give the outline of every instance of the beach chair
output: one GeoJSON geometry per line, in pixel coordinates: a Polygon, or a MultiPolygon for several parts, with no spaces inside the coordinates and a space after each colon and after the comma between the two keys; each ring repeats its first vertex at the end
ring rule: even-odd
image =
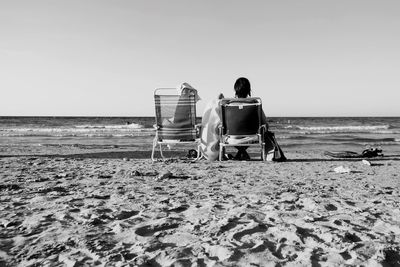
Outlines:
{"type": "Polygon", "coordinates": [[[260,98],[227,98],[225,99],[221,99],[219,103],[221,115],[222,124],[219,129],[220,140],[219,159],[221,161],[225,152],[225,147],[236,147],[240,146],[253,147],[259,147],[262,161],[266,160],[264,135],[267,130],[267,126],[262,123],[262,104],[260,98]]]}
{"type": "Polygon", "coordinates": [[[197,161],[200,152],[199,148],[200,142],[199,138],[200,126],[196,124],[196,95],[192,94],[184,95],[178,95],[176,88],[159,88],[154,91],[156,122],[156,132],[153,144],[151,158],[153,162],[157,160],[154,156],[157,145],[159,147],[161,158],[165,159],[162,148],[163,145],[172,145],[191,144],[195,145],[197,152],[197,161]]]}

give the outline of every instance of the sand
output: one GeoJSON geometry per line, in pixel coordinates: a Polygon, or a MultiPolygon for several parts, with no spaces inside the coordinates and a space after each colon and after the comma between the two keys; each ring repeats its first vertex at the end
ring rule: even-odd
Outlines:
{"type": "Polygon", "coordinates": [[[132,158],[133,153],[113,154],[108,152],[91,156],[87,154],[67,156],[17,156],[0,158],[0,266],[294,266],[336,266],[351,265],[400,266],[400,195],[399,157],[387,157],[371,160],[371,167],[358,160],[331,160],[317,153],[288,152],[289,163],[244,162],[238,161],[218,162],[175,160],[153,163],[147,156],[132,158]],[[337,173],[333,170],[340,166],[350,169],[350,173],[337,173]]]}

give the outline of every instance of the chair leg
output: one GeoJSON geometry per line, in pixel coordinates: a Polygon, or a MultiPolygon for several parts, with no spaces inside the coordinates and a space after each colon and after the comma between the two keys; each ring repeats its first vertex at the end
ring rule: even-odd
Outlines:
{"type": "Polygon", "coordinates": [[[157,161],[154,159],[154,155],[155,149],[157,145],[157,140],[155,139],[154,138],[153,143],[152,151],[151,158],[153,162],[157,161]]]}
{"type": "Polygon", "coordinates": [[[220,143],[219,152],[219,161],[222,161],[223,157],[223,150],[224,150],[222,145],[220,143]]]}
{"type": "Polygon", "coordinates": [[[262,152],[261,150],[261,155],[262,161],[265,161],[266,159],[265,146],[266,145],[262,144],[261,148],[262,152]]]}
{"type": "Polygon", "coordinates": [[[195,159],[191,161],[194,162],[195,162],[201,159],[202,158],[200,144],[198,144],[197,149],[197,155],[195,159]]]}
{"type": "Polygon", "coordinates": [[[162,147],[161,143],[159,144],[160,150],[160,154],[163,160],[165,160],[165,158],[163,154],[162,147]]]}
{"type": "Polygon", "coordinates": [[[265,143],[264,139],[265,133],[264,128],[263,127],[261,130],[261,134],[259,136],[259,141],[261,145],[261,157],[262,161],[266,161],[265,143]]]}

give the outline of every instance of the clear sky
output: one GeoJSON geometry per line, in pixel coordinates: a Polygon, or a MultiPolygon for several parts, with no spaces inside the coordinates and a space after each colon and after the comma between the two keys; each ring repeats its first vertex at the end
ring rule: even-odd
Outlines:
{"type": "Polygon", "coordinates": [[[198,106],[198,116],[202,113],[205,103],[222,92],[227,96],[233,96],[233,84],[240,75],[249,78],[254,95],[262,97],[265,113],[270,116],[400,116],[400,1],[370,0],[303,0],[252,1],[216,0],[199,1],[183,0],[47,0],[0,0],[0,115],[101,116],[154,116],[153,90],[158,87],[174,87],[185,81],[198,89],[202,99],[198,106]]]}

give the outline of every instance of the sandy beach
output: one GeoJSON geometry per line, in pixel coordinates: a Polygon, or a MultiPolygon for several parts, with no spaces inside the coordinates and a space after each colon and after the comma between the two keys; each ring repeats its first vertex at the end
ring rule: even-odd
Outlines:
{"type": "Polygon", "coordinates": [[[0,189],[0,266],[294,266],[341,266],[346,265],[395,266],[400,264],[400,200],[399,157],[395,155],[371,160],[371,167],[358,160],[333,160],[314,152],[287,152],[289,162],[275,163],[257,161],[195,162],[183,159],[174,159],[163,162],[152,163],[148,156],[149,152],[108,152],[87,154],[0,157],[1,184],[0,189]],[[349,168],[351,173],[337,173],[333,170],[340,165],[349,168]]]}

